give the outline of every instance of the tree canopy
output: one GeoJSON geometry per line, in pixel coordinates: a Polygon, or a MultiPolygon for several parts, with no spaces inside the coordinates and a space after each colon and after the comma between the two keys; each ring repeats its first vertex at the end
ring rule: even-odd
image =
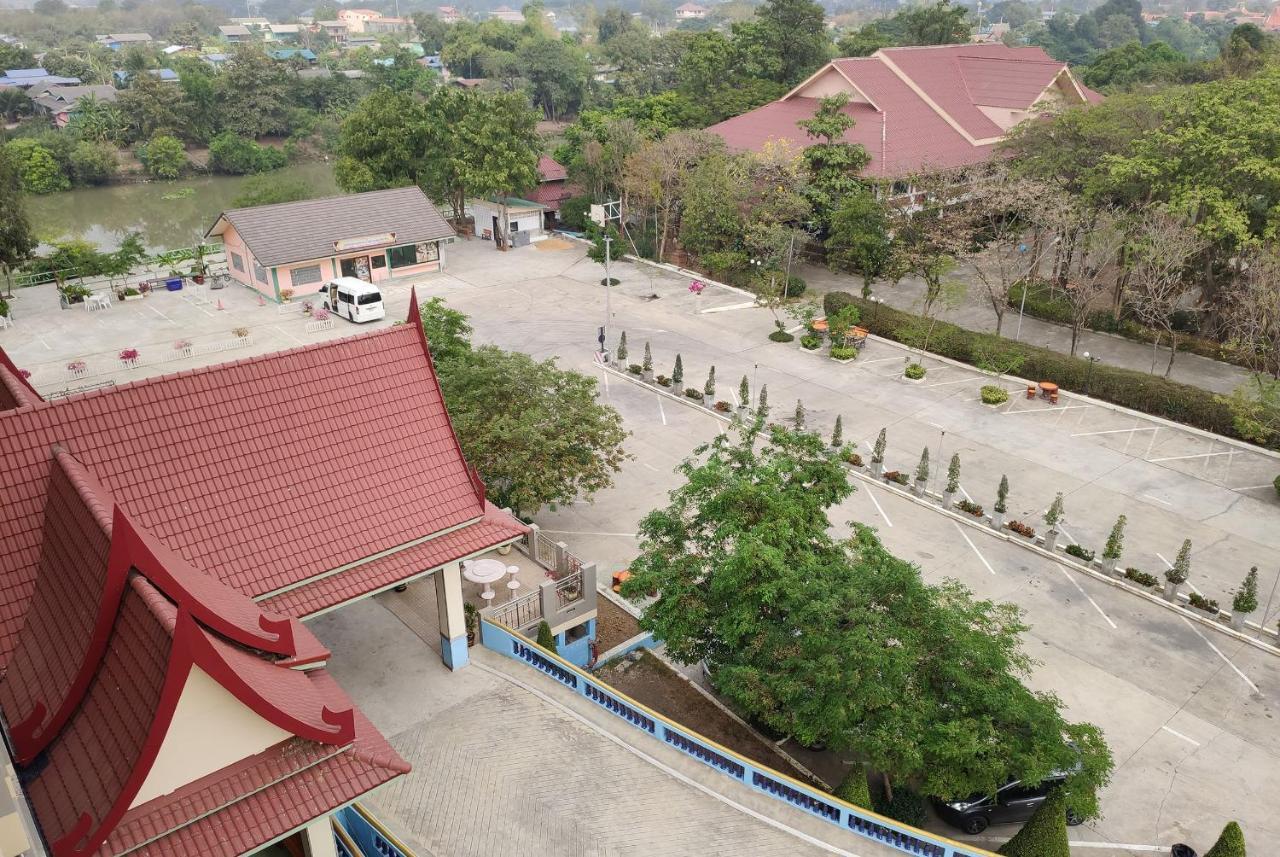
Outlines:
{"type": "Polygon", "coordinates": [[[639,524],[640,544],[624,593],[656,593],[640,623],[663,641],[670,656],[683,663],[707,662],[717,689],[732,703],[781,733],[857,756],[890,777],[943,797],[993,792],[1013,777],[1034,784],[1057,770],[1079,769],[1069,783],[1071,807],[1085,818],[1097,814],[1096,792],[1109,778],[1111,758],[1096,726],[1065,722],[1056,696],[1029,691],[1021,682],[1033,663],[1018,648],[1022,626],[1016,607],[976,599],[958,583],[925,584],[916,567],[890,554],[870,528],[854,523],[852,538],[837,541],[830,533],[829,509],[854,491],[846,471],[819,435],[774,428],[766,433],[761,416],[702,446],[679,468],[685,482],[670,493],[670,504],[647,515],[639,524]]]}

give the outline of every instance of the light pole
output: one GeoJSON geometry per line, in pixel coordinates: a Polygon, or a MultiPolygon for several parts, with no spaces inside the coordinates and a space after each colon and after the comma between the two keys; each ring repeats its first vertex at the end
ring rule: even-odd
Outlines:
{"type": "Polygon", "coordinates": [[[876,322],[878,318],[879,307],[883,303],[883,299],[875,295],[871,295],[868,300],[873,304],[872,327],[876,327],[876,322]]]}
{"type": "Polygon", "coordinates": [[[1082,356],[1087,360],[1089,365],[1086,378],[1085,395],[1089,397],[1091,386],[1091,379],[1093,372],[1094,363],[1100,362],[1101,358],[1092,355],[1087,350],[1082,356]]]}
{"type": "MultiPolygon", "coordinates": [[[[607,344],[610,331],[611,313],[611,280],[610,276],[611,244],[612,238],[607,234],[608,222],[606,219],[604,238],[605,252],[605,277],[604,281],[605,289],[605,314],[604,335],[607,344]]],[[[606,362],[610,362],[606,344],[602,343],[601,350],[606,362]]]]}

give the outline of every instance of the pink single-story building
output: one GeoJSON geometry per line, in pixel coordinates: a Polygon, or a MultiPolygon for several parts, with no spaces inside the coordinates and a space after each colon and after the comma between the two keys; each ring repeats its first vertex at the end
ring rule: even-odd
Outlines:
{"type": "Polygon", "coordinates": [[[221,213],[205,235],[222,239],[230,277],[279,302],[285,289],[298,296],[319,292],[324,283],[340,276],[349,276],[376,283],[390,278],[445,270],[445,245],[454,239],[455,231],[419,187],[414,186],[350,195],[228,210],[221,213]]]}

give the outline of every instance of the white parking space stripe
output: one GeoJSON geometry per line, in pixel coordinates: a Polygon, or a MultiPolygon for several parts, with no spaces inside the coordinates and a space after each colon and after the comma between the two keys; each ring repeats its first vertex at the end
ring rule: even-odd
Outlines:
{"type": "Polygon", "coordinates": [[[1188,619],[1184,616],[1179,616],[1206,644],[1216,654],[1252,689],[1254,693],[1261,695],[1260,691],[1256,685],[1229,659],[1188,619]]]}
{"type": "Polygon", "coordinates": [[[1226,451],[1222,452],[1213,452],[1198,454],[1177,456],[1148,459],[1149,463],[1156,463],[1168,461],[1184,460],[1226,455],[1227,456],[1233,456],[1240,453],[1237,451],[1226,451]]]}
{"type": "Polygon", "coordinates": [[[1162,725],[1161,729],[1197,747],[1201,747],[1201,743],[1185,735],[1170,728],[1166,725],[1162,725]]]}
{"type": "Polygon", "coordinates": [[[661,419],[664,426],[668,425],[667,419],[665,413],[662,403],[661,397],[656,397],[661,419]]]}
{"type": "MultiPolygon", "coordinates": [[[[971,377],[966,377],[957,379],[924,385],[926,388],[946,385],[950,384],[961,383],[973,380],[971,377]]],[[[939,366],[930,371],[936,371],[939,366]]]]}
{"type": "Polygon", "coordinates": [[[1152,500],[1163,504],[1167,506],[1173,506],[1174,504],[1161,498],[1148,494],[1144,494],[1141,498],[1152,500]]]}
{"type": "Polygon", "coordinates": [[[893,527],[893,524],[888,515],[886,514],[876,498],[873,490],[868,489],[866,493],[872,501],[881,517],[883,518],[889,527],[893,527]]]}
{"type": "Polygon", "coordinates": [[[981,553],[970,539],[958,522],[952,521],[953,525],[989,572],[993,575],[997,574],[993,568],[982,553],[981,553]]]}
{"type": "Polygon", "coordinates": [[[1134,428],[1096,431],[1072,434],[1071,437],[1083,437],[1099,435],[1113,434],[1144,431],[1153,431],[1158,430],[1154,427],[1145,427],[1141,428],[1134,428]]]}
{"type": "Polygon", "coordinates": [[[1084,598],[1086,598],[1113,630],[1118,630],[1116,625],[1089,594],[1085,591],[1067,569],[1061,565],[1055,563],[1055,565],[1067,578],[1084,598]]]}
{"type": "Polygon", "coordinates": [[[1029,408],[1017,411],[1007,411],[1006,414],[1036,414],[1055,413],[1060,414],[1066,410],[1088,408],[1088,405],[1067,405],[1067,406],[1038,409],[1029,408]]]}
{"type": "MultiPolygon", "coordinates": [[[[1099,841],[1078,841],[1072,840],[1068,842],[1070,848],[1087,848],[1114,849],[1118,851],[1133,851],[1163,853],[1167,854],[1170,850],[1168,846],[1158,845],[1135,844],[1119,843],[1099,841]]],[[[1004,843],[1008,841],[1008,836],[980,836],[974,838],[980,841],[1004,843]]]]}
{"type": "Polygon", "coordinates": [[[294,336],[284,329],[278,326],[273,326],[274,329],[289,339],[298,344],[304,344],[302,340],[294,336]]]}

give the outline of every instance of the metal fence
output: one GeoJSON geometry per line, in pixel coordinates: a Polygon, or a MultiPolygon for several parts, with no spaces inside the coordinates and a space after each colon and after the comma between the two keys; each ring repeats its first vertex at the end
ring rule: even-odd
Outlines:
{"type": "Polygon", "coordinates": [[[558,607],[562,608],[583,598],[582,585],[582,577],[580,569],[574,573],[557,582],[555,589],[558,607]]]}
{"type": "Polygon", "coordinates": [[[996,857],[983,848],[963,844],[910,826],[849,803],[742,756],[644,706],[514,632],[486,618],[482,620],[482,642],[485,647],[539,671],[644,733],[760,794],[861,837],[915,857],[996,857]]]}
{"type": "Polygon", "coordinates": [[[491,608],[490,615],[503,624],[513,628],[523,629],[531,626],[542,620],[540,593],[535,590],[505,604],[491,608]]]}

